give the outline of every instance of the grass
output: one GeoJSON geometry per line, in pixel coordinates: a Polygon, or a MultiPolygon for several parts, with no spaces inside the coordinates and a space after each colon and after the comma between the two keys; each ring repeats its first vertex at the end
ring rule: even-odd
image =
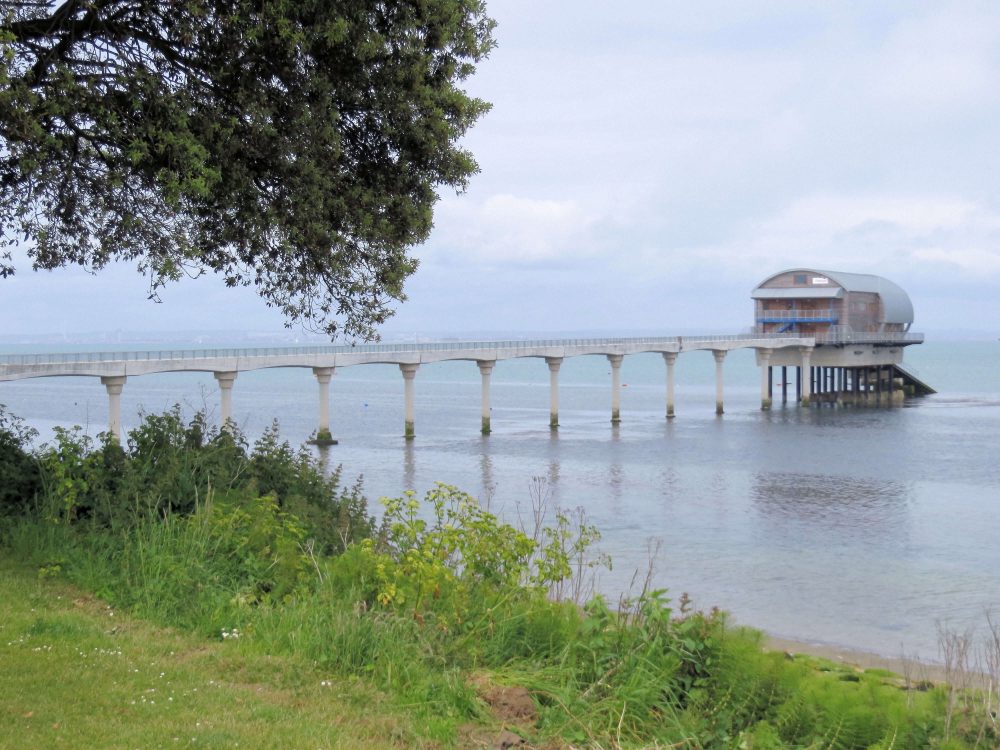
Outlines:
{"type": "MultiPolygon", "coordinates": [[[[358,486],[343,488],[306,454],[296,454],[270,430],[250,451],[230,434],[205,435],[199,417],[185,427],[177,411],[149,419],[129,436],[128,449],[107,443],[96,449],[71,431],[60,432],[58,444],[28,452],[16,427],[5,432],[0,409],[0,478],[0,521],[0,747],[433,748],[498,746],[497,733],[511,727],[539,747],[625,750],[630,748],[888,750],[997,747],[995,668],[987,690],[961,690],[973,643],[967,635],[950,638],[952,685],[912,691],[908,681],[882,671],[844,669],[827,662],[763,652],[760,632],[730,627],[724,613],[691,611],[689,600],[652,589],[650,572],[637,594],[613,603],[588,595],[584,581],[603,560],[589,549],[600,535],[583,517],[557,510],[550,526],[540,492],[526,524],[505,522],[459,489],[439,484],[421,500],[412,493],[385,502],[377,529],[358,486]]],[[[991,665],[1000,665],[1000,626],[992,632],[991,665]]]]}
{"type": "Polygon", "coordinates": [[[180,747],[219,748],[435,748],[434,727],[424,724],[365,681],[334,677],[295,657],[255,654],[236,638],[216,641],[156,626],[114,610],[100,600],[59,580],[41,579],[36,572],[0,554],[0,722],[4,728],[0,748],[151,748],[180,747]]]}

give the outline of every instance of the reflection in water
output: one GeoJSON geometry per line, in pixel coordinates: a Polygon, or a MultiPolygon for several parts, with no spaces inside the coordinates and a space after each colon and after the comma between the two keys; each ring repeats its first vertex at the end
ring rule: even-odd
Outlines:
{"type": "Polygon", "coordinates": [[[754,475],[751,496],[754,504],[764,518],[777,522],[787,522],[791,520],[809,525],[848,531],[858,536],[884,531],[891,526],[896,532],[907,521],[908,486],[900,481],[827,475],[774,472],[759,472],[754,475]]]}
{"type": "Polygon", "coordinates": [[[608,465],[608,487],[610,491],[612,503],[612,507],[618,508],[622,499],[625,474],[623,467],[620,461],[614,461],[608,465]]]}
{"type": "Polygon", "coordinates": [[[331,472],[330,460],[331,446],[319,444],[320,445],[315,445],[318,455],[318,464],[323,474],[326,475],[331,472]]]}
{"type": "Polygon", "coordinates": [[[494,478],[493,465],[493,459],[489,451],[488,442],[485,438],[483,441],[483,450],[480,457],[480,466],[482,477],[482,488],[480,500],[488,508],[496,491],[496,483],[494,478]]]}
{"type": "Polygon", "coordinates": [[[561,470],[560,455],[559,433],[558,430],[550,430],[548,445],[548,451],[549,457],[547,473],[547,477],[550,488],[550,492],[558,492],[558,488],[561,470]]]}

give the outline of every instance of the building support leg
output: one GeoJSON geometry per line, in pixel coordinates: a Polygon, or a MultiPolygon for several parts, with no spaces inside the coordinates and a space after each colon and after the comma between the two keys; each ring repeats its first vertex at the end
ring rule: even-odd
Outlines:
{"type": "Polygon", "coordinates": [[[558,377],[559,371],[562,361],[562,357],[546,357],[545,361],[548,366],[550,374],[550,429],[557,429],[559,425],[558,410],[559,412],[558,385],[558,377]]]}
{"type": "Polygon", "coordinates": [[[713,350],[713,354],[716,364],[716,414],[721,416],[724,412],[724,376],[723,365],[727,352],[726,350],[713,350]]]}
{"type": "Polygon", "coordinates": [[[772,405],[771,390],[771,368],[769,364],[772,351],[768,349],[758,349],[758,355],[761,365],[761,409],[765,411],[770,410],[772,405]]]}
{"type": "Polygon", "coordinates": [[[108,395],[109,405],[108,432],[116,443],[121,443],[121,401],[120,397],[126,380],[126,376],[103,376],[99,379],[105,387],[108,395]]]}
{"type": "Polygon", "coordinates": [[[221,426],[223,430],[229,431],[233,422],[232,411],[232,391],[234,382],[237,376],[237,371],[217,372],[212,373],[220,386],[220,416],[221,426]]]}
{"type": "Polygon", "coordinates": [[[612,382],[612,393],[611,420],[612,424],[616,424],[620,423],[620,401],[621,393],[620,370],[624,355],[618,354],[608,354],[606,356],[611,366],[612,382]]]}
{"type": "Polygon", "coordinates": [[[338,444],[332,437],[330,427],[329,404],[329,387],[334,371],[334,367],[313,367],[312,371],[317,380],[319,392],[319,422],[315,437],[308,442],[315,445],[325,446],[338,444]]]}
{"type": "MultiPolygon", "coordinates": [[[[804,372],[808,372],[810,368],[810,359],[813,349],[812,347],[800,347],[802,362],[801,368],[804,372]]],[[[810,378],[803,378],[803,390],[800,403],[804,406],[808,406],[811,401],[810,382],[810,378]]]]}
{"type": "Polygon", "coordinates": [[[415,437],[414,410],[414,383],[415,375],[419,367],[417,363],[399,364],[404,381],[404,439],[411,440],[415,437]]]}
{"type": "Polygon", "coordinates": [[[662,355],[666,364],[666,419],[672,419],[675,414],[675,365],[678,355],[676,352],[663,352],[662,355]]]}
{"type": "Polygon", "coordinates": [[[782,402],[783,404],[787,403],[788,397],[788,381],[787,366],[782,365],[781,370],[781,386],[782,402]]]}
{"type": "Polygon", "coordinates": [[[495,361],[478,361],[477,364],[481,374],[482,386],[482,400],[481,433],[488,436],[491,432],[491,417],[490,388],[491,374],[495,365],[495,361]]]}

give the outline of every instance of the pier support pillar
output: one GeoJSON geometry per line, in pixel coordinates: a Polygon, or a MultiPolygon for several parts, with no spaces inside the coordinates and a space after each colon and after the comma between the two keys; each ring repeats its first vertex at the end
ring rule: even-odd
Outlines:
{"type": "Polygon", "coordinates": [[[558,374],[563,358],[559,357],[545,357],[545,361],[548,366],[550,373],[550,428],[555,429],[559,427],[558,414],[558,374]]]}
{"type": "Polygon", "coordinates": [[[620,399],[621,393],[620,370],[624,355],[618,354],[608,354],[606,356],[611,366],[612,378],[612,397],[611,420],[612,424],[616,424],[620,423],[620,399]]]}
{"type": "Polygon", "coordinates": [[[725,350],[714,350],[712,351],[716,364],[716,414],[721,416],[724,412],[724,393],[723,362],[728,352],[725,350]]]}
{"type": "Polygon", "coordinates": [[[237,371],[217,372],[212,373],[220,386],[220,420],[222,429],[229,431],[230,424],[232,421],[232,391],[234,382],[237,376],[237,371]]]}
{"type": "Polygon", "coordinates": [[[121,406],[120,397],[126,380],[126,376],[101,376],[100,381],[105,386],[109,400],[109,408],[108,431],[115,441],[121,443],[121,406]]]}
{"type": "Polygon", "coordinates": [[[772,404],[770,359],[772,352],[770,349],[759,349],[758,354],[761,365],[761,409],[766,411],[771,409],[772,404]]]}
{"type": "Polygon", "coordinates": [[[665,361],[667,370],[666,375],[666,419],[672,419],[675,414],[675,372],[674,368],[678,355],[676,352],[664,352],[662,355],[665,361]]]}
{"type": "Polygon", "coordinates": [[[329,387],[334,371],[334,367],[313,367],[312,371],[317,380],[319,388],[319,422],[315,439],[309,442],[318,445],[334,445],[338,442],[333,439],[330,429],[329,404],[329,387]]]}
{"type": "Polygon", "coordinates": [[[488,436],[491,432],[491,414],[490,393],[491,373],[495,365],[495,361],[476,361],[481,374],[482,384],[482,402],[481,433],[488,436]]]}
{"type": "Polygon", "coordinates": [[[404,419],[404,439],[411,440],[415,437],[414,420],[414,382],[415,376],[420,364],[412,363],[399,365],[404,381],[404,399],[405,405],[404,410],[405,414],[404,419]]]}
{"type": "Polygon", "coordinates": [[[781,376],[782,380],[781,385],[782,403],[787,403],[788,397],[788,383],[787,366],[782,364],[781,371],[781,376]]]}
{"type": "Polygon", "coordinates": [[[802,359],[801,370],[803,374],[801,381],[801,405],[806,406],[810,405],[811,395],[810,359],[813,351],[813,347],[800,347],[800,351],[802,359]]]}

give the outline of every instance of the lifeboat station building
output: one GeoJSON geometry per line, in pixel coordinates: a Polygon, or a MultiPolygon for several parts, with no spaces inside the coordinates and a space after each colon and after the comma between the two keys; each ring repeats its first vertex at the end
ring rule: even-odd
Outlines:
{"type": "Polygon", "coordinates": [[[801,400],[803,377],[810,378],[808,391],[814,401],[862,404],[898,404],[908,395],[920,395],[935,392],[902,365],[904,347],[923,342],[923,335],[909,332],[914,319],[913,306],[907,293],[896,284],[880,276],[803,268],[780,271],[763,281],[750,293],[754,303],[754,333],[766,337],[813,337],[816,343],[807,365],[792,350],[774,349],[765,362],[758,349],[758,365],[768,367],[769,391],[780,388],[782,401],[788,401],[788,387],[795,385],[797,400],[801,400]],[[789,368],[794,368],[794,382],[788,380],[789,368]],[[780,367],[780,380],[774,379],[780,367]]]}

